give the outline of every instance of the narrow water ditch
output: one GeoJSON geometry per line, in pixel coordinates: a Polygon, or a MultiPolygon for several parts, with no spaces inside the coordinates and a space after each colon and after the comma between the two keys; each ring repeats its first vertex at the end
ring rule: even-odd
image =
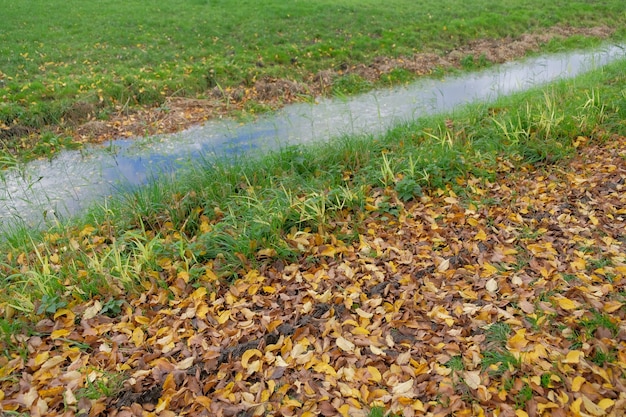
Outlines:
{"type": "Polygon", "coordinates": [[[375,91],[346,99],[321,99],[316,102],[290,105],[272,115],[264,116],[254,122],[243,125],[230,121],[211,121],[176,134],[142,138],[111,141],[107,146],[91,146],[79,151],[66,151],[49,161],[35,161],[24,166],[5,171],[2,175],[0,189],[0,229],[21,221],[32,227],[40,227],[44,222],[73,215],[95,203],[104,203],[108,197],[129,187],[143,184],[158,175],[171,174],[194,158],[245,152],[260,152],[282,144],[296,144],[328,139],[347,134],[378,134],[398,123],[431,114],[448,111],[458,106],[477,101],[488,101],[504,95],[521,91],[562,78],[569,78],[619,59],[626,57],[626,45],[612,45],[594,50],[542,56],[518,62],[509,63],[484,71],[439,80],[433,79],[421,80],[407,87],[375,91]]]}

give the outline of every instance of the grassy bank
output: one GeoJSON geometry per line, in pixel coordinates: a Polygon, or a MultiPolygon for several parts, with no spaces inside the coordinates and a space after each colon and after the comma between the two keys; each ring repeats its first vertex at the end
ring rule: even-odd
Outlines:
{"type": "MultiPolygon", "coordinates": [[[[398,126],[380,137],[339,137],[328,143],[288,146],[260,157],[222,160],[211,159],[185,170],[175,180],[165,178],[109,202],[106,208],[96,207],[84,218],[61,224],[42,234],[19,226],[5,233],[5,296],[15,308],[31,314],[42,295],[53,296],[70,288],[78,291],[72,296],[88,299],[110,286],[126,290],[141,290],[141,279],[132,271],[143,271],[148,260],[156,261],[160,252],[177,259],[211,259],[220,278],[237,278],[243,270],[255,265],[259,250],[284,258],[294,259],[298,254],[284,239],[295,231],[309,230],[323,234],[341,231],[340,225],[334,224],[333,216],[354,213],[356,226],[367,211],[395,209],[391,199],[383,199],[382,208],[372,206],[371,194],[384,190],[395,193],[400,201],[410,201],[445,189],[462,196],[467,190],[455,183],[469,176],[492,182],[504,165],[514,169],[528,165],[546,167],[566,161],[575,154],[580,142],[610,140],[611,135],[626,133],[626,82],[621,71],[622,61],[587,75],[502,99],[498,102],[475,105],[452,114],[426,118],[398,126]],[[97,254],[77,243],[93,244],[84,236],[98,236],[102,262],[91,259],[97,254]],[[82,279],[88,264],[99,267],[89,280],[82,279]],[[23,279],[19,266],[30,265],[32,279],[23,279]]],[[[352,230],[341,239],[358,239],[358,232],[352,230]]]]}
{"type": "MultiPolygon", "coordinates": [[[[0,34],[0,124],[5,152],[23,157],[51,154],[71,144],[92,138],[103,126],[93,123],[76,133],[78,127],[89,121],[107,120],[114,116],[127,116],[119,125],[137,123],[132,132],[140,134],[149,128],[150,120],[133,121],[132,115],[138,107],[157,108],[155,117],[177,112],[172,97],[209,100],[200,106],[215,108],[220,112],[239,111],[253,113],[312,94],[349,94],[382,85],[406,82],[436,68],[417,65],[403,67],[393,59],[410,62],[417,53],[433,53],[438,57],[458,48],[456,56],[447,60],[472,68],[490,62],[481,50],[462,49],[478,39],[518,38],[522,33],[543,33],[554,27],[586,28],[604,25],[614,32],[614,38],[623,39],[626,19],[621,0],[605,0],[601,6],[570,0],[551,2],[512,0],[495,4],[487,0],[474,1],[418,2],[394,0],[384,6],[371,1],[295,2],[287,4],[280,1],[250,2],[199,1],[146,3],[138,1],[82,2],[77,1],[19,2],[4,0],[0,4],[4,16],[0,34]]],[[[543,48],[572,48],[595,42],[582,36],[575,36],[565,41],[556,39],[543,48]]],[[[120,125],[108,126],[113,133],[121,134],[120,125]]]]}
{"type": "Polygon", "coordinates": [[[1,302],[1,404],[5,411],[51,414],[86,410],[96,415],[125,407],[170,416],[173,409],[190,413],[247,412],[256,415],[299,412],[362,415],[380,413],[380,406],[397,414],[502,411],[514,415],[560,409],[597,414],[625,409],[625,350],[623,340],[626,294],[623,219],[626,82],[622,61],[594,73],[492,103],[400,126],[380,137],[349,137],[308,147],[290,147],[258,159],[207,162],[176,182],[160,181],[92,213],[79,222],[41,232],[15,231],[3,246],[0,268],[4,280],[1,302]]]}

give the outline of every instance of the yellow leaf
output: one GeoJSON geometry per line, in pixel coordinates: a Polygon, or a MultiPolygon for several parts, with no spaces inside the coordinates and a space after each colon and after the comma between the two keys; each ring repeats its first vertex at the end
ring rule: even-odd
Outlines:
{"type": "Polygon", "coordinates": [[[38,393],[41,398],[48,398],[55,397],[60,394],[64,391],[64,387],[62,386],[56,386],[58,387],[45,388],[38,390],[38,393]]]}
{"type": "Polygon", "coordinates": [[[272,286],[263,286],[262,288],[265,293],[268,294],[274,294],[276,292],[276,288],[275,288],[272,286]]]}
{"type": "Polygon", "coordinates": [[[218,277],[211,269],[207,268],[204,275],[208,281],[214,281],[218,280],[218,277]]]}
{"type": "Polygon", "coordinates": [[[188,284],[190,275],[189,274],[187,271],[182,270],[177,273],[177,278],[183,280],[186,284],[187,282],[188,284]]]}
{"type": "Polygon", "coordinates": [[[350,407],[348,404],[344,404],[338,408],[337,409],[338,412],[344,417],[350,417],[349,410],[350,412],[350,407]]]}
{"type": "Polygon", "coordinates": [[[606,411],[608,408],[612,407],[615,403],[615,401],[609,398],[603,398],[603,399],[599,401],[598,406],[604,410],[606,411]]]}
{"type": "Polygon", "coordinates": [[[163,389],[163,391],[171,390],[175,390],[176,388],[176,383],[173,372],[170,372],[165,379],[165,380],[162,385],[163,389]]]}
{"type": "Polygon", "coordinates": [[[249,361],[252,357],[257,356],[261,357],[263,356],[262,352],[257,349],[249,349],[244,352],[242,356],[241,363],[242,367],[247,370],[249,361]]]}
{"type": "Polygon", "coordinates": [[[323,256],[334,257],[337,251],[336,250],[333,246],[326,245],[320,254],[321,255],[323,256]]]}
{"type": "Polygon", "coordinates": [[[230,311],[228,310],[225,311],[219,314],[217,320],[219,324],[223,324],[227,322],[229,320],[230,316],[230,311]]]}
{"type": "Polygon", "coordinates": [[[518,417],[529,417],[528,413],[520,409],[519,409],[515,411],[515,416],[518,417]]]}
{"type": "Polygon", "coordinates": [[[133,330],[131,340],[135,345],[136,347],[140,347],[144,342],[145,338],[145,334],[141,328],[138,327],[133,330]]]}
{"type": "Polygon", "coordinates": [[[369,381],[373,381],[377,383],[380,383],[382,379],[381,373],[380,372],[376,367],[372,366],[368,366],[367,369],[369,373],[372,376],[367,380],[369,381]]]}
{"type": "Polygon", "coordinates": [[[196,312],[196,317],[201,318],[199,319],[205,320],[206,318],[206,316],[209,311],[209,309],[206,303],[202,303],[197,307],[196,312]]]}
{"type": "Polygon", "coordinates": [[[341,349],[346,352],[351,353],[354,351],[355,347],[354,343],[351,342],[341,336],[339,336],[336,341],[336,345],[341,349]]]}
{"type": "Polygon", "coordinates": [[[582,398],[578,397],[575,401],[572,402],[570,406],[570,410],[576,414],[574,415],[580,415],[580,409],[582,402],[582,398]]]}
{"type": "Polygon", "coordinates": [[[205,407],[205,409],[210,411],[211,407],[212,400],[209,398],[205,396],[198,396],[195,398],[195,402],[196,402],[204,407],[205,407]]]}
{"type": "Polygon", "coordinates": [[[470,217],[469,219],[468,217],[466,221],[470,226],[475,227],[476,227],[479,223],[477,219],[470,217]]]}
{"type": "Polygon", "coordinates": [[[66,337],[67,336],[71,333],[70,330],[66,329],[59,329],[52,332],[50,338],[53,340],[66,337]]]}
{"type": "Polygon", "coordinates": [[[487,240],[487,236],[484,230],[483,229],[479,229],[481,230],[474,236],[474,240],[483,241],[487,240]]]}
{"type": "Polygon", "coordinates": [[[450,266],[450,261],[449,259],[445,259],[438,265],[437,270],[439,272],[444,272],[448,270],[450,266]]]}
{"type": "Polygon", "coordinates": [[[41,366],[41,370],[48,370],[56,367],[60,364],[66,360],[63,356],[56,356],[49,359],[41,366]]]}
{"type": "Polygon", "coordinates": [[[582,271],[586,269],[586,261],[582,258],[577,258],[577,259],[569,263],[573,271],[582,271]]]}
{"type": "Polygon", "coordinates": [[[191,299],[197,302],[202,300],[206,297],[207,293],[207,291],[206,287],[202,286],[198,288],[190,295],[191,299]]]}
{"type": "Polygon", "coordinates": [[[414,411],[425,412],[425,410],[423,402],[419,400],[415,400],[411,406],[414,411]]]}
{"type": "Polygon", "coordinates": [[[87,235],[91,235],[95,229],[93,226],[89,225],[88,225],[84,227],[79,234],[80,237],[83,237],[87,235]]]}
{"type": "Polygon", "coordinates": [[[211,227],[209,223],[205,220],[203,220],[200,225],[200,231],[203,233],[208,233],[210,230],[211,232],[211,227]]]}
{"type": "Polygon", "coordinates": [[[514,349],[519,351],[525,347],[528,343],[528,341],[525,336],[526,330],[527,329],[522,329],[517,331],[515,335],[510,338],[508,342],[509,346],[514,349]]]}
{"type": "Polygon", "coordinates": [[[40,353],[35,357],[34,362],[35,366],[39,366],[49,359],[49,352],[47,351],[40,353]]]}
{"type": "Polygon", "coordinates": [[[573,379],[572,384],[572,388],[571,388],[573,392],[579,392],[582,385],[582,384],[586,382],[586,379],[584,377],[580,376],[577,376],[573,379]]]}
{"type": "Polygon", "coordinates": [[[323,362],[318,362],[312,367],[315,371],[336,377],[337,373],[333,367],[327,363],[323,362]]]}
{"type": "Polygon", "coordinates": [[[604,312],[608,313],[612,313],[616,311],[622,307],[623,303],[620,302],[616,300],[608,300],[610,301],[606,301],[603,305],[603,308],[604,312]]]}
{"type": "Polygon", "coordinates": [[[562,309],[567,310],[571,310],[575,309],[580,306],[579,305],[578,303],[574,301],[564,297],[563,298],[559,298],[556,300],[558,304],[562,309]]]}
{"type": "Polygon", "coordinates": [[[54,319],[56,320],[57,318],[62,316],[64,315],[70,320],[74,320],[75,316],[75,314],[70,310],[66,308],[62,308],[62,309],[57,310],[54,315],[54,319]]]}
{"type": "Polygon", "coordinates": [[[357,335],[369,335],[370,333],[370,331],[363,327],[360,326],[353,328],[351,331],[352,334],[357,335]]]}
{"type": "Polygon", "coordinates": [[[489,263],[485,262],[482,267],[484,271],[480,274],[482,278],[488,277],[497,273],[498,272],[497,268],[492,265],[489,263]]]}
{"type": "Polygon", "coordinates": [[[576,364],[580,362],[581,357],[584,357],[584,353],[582,351],[574,350],[567,353],[565,360],[564,358],[563,363],[574,364],[576,364]]]}
{"type": "Polygon", "coordinates": [[[476,390],[476,394],[480,401],[483,402],[489,401],[492,397],[492,395],[489,391],[487,387],[483,385],[479,385],[476,390]]]}
{"type": "Polygon", "coordinates": [[[266,249],[262,249],[257,252],[257,258],[270,258],[276,256],[277,254],[276,250],[272,248],[264,248],[266,249]]]}

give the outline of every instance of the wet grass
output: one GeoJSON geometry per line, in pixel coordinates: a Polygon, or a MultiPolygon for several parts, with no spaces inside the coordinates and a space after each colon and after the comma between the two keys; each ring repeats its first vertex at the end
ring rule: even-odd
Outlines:
{"type": "MultiPolygon", "coordinates": [[[[360,63],[370,63],[377,57],[409,56],[418,52],[443,53],[478,38],[502,38],[557,25],[586,26],[607,25],[617,29],[616,38],[624,38],[626,23],[622,0],[606,0],[600,8],[584,2],[563,0],[551,2],[512,0],[505,2],[448,0],[444,2],[414,2],[406,0],[392,0],[383,6],[377,2],[348,0],[288,3],[273,0],[261,3],[245,0],[235,4],[219,0],[163,1],[152,5],[136,0],[99,3],[74,1],[24,2],[0,0],[3,22],[0,33],[0,126],[4,129],[21,127],[3,138],[5,148],[24,157],[50,155],[65,145],[63,137],[35,145],[28,142],[39,141],[39,129],[49,125],[70,127],[90,119],[104,119],[115,113],[124,113],[138,106],[156,106],[170,96],[205,97],[211,88],[225,89],[253,85],[255,81],[267,77],[308,82],[314,74],[327,69],[339,70],[360,63]]],[[[338,81],[333,90],[336,94],[353,94],[376,86],[352,74],[338,81]]],[[[381,85],[408,82],[417,75],[397,69],[381,79],[381,85]]],[[[545,47],[552,49],[580,47],[588,40],[579,38],[569,41],[556,41],[545,47]]],[[[486,65],[479,57],[468,57],[462,63],[467,70],[486,65]]],[[[264,108],[253,103],[248,109],[264,108]]]]}
{"type": "MultiPolygon", "coordinates": [[[[0,312],[7,319],[19,316],[28,321],[44,315],[52,315],[59,309],[96,296],[114,312],[121,294],[141,291],[154,283],[164,285],[167,274],[180,274],[181,279],[196,281],[233,280],[250,267],[268,260],[297,260],[297,235],[307,230],[347,242],[358,239],[357,231],[366,212],[393,219],[398,213],[398,200],[405,202],[447,189],[463,199],[465,179],[470,176],[492,180],[504,160],[513,167],[533,167],[539,170],[562,163],[575,154],[581,137],[588,141],[608,141],[612,134],[626,134],[626,82],[621,61],[590,74],[486,104],[478,104],[451,114],[422,119],[396,127],[380,137],[343,137],[331,142],[304,146],[288,146],[264,156],[225,160],[207,160],[174,179],[163,179],[129,193],[105,207],[97,207],[83,217],[39,232],[17,226],[3,237],[0,262],[1,285],[0,312]],[[383,193],[376,202],[371,197],[375,190],[387,190],[400,200],[383,193]],[[338,223],[336,219],[350,214],[352,224],[338,223]]],[[[488,339],[499,347],[505,341],[510,329],[493,325],[487,333],[488,339]]],[[[581,324],[592,333],[599,326],[610,328],[597,314],[581,324]]]]}

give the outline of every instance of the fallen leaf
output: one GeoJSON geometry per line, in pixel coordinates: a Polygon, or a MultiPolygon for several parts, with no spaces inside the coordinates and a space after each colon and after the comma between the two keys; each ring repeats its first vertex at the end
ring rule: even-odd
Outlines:
{"type": "Polygon", "coordinates": [[[562,363],[572,364],[576,364],[580,362],[580,359],[584,357],[584,353],[581,351],[575,350],[573,350],[568,352],[565,359],[563,359],[562,363]]]}
{"type": "Polygon", "coordinates": [[[508,340],[508,344],[513,350],[520,351],[526,347],[529,341],[526,338],[526,329],[520,329],[508,340]]]}
{"type": "Polygon", "coordinates": [[[480,371],[464,371],[463,374],[463,379],[467,386],[471,388],[472,389],[477,389],[479,386],[481,382],[480,373],[480,371]]]}
{"type": "Polygon", "coordinates": [[[351,342],[341,336],[339,336],[336,340],[336,345],[341,349],[346,352],[350,353],[354,352],[355,348],[355,344],[351,342]]]}
{"type": "Polygon", "coordinates": [[[579,392],[582,385],[582,384],[586,382],[586,380],[584,377],[580,376],[576,376],[572,381],[572,383],[571,388],[573,392],[579,392]]]}
{"type": "Polygon", "coordinates": [[[393,394],[397,396],[405,395],[412,391],[413,390],[414,380],[410,379],[393,387],[392,390],[393,394]]]}

